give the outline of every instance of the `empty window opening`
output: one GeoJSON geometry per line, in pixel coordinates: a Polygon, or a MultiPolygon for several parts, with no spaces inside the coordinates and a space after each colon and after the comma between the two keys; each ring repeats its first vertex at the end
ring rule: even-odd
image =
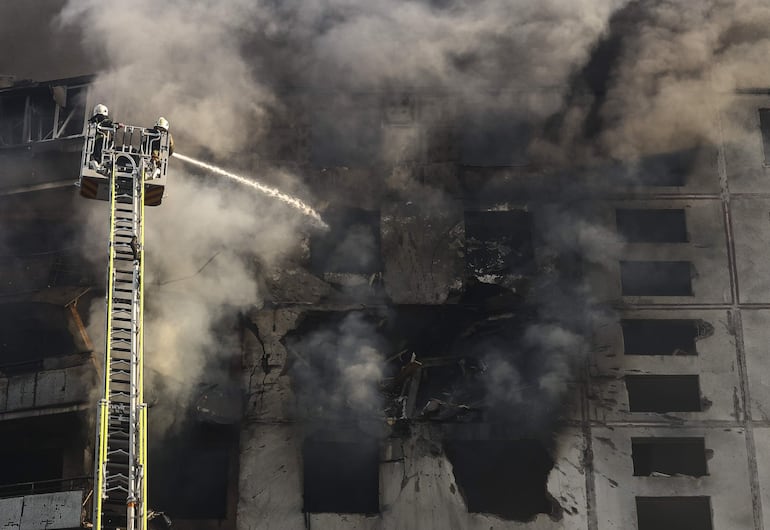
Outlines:
{"type": "Polygon", "coordinates": [[[42,447],[38,446],[20,447],[10,451],[4,450],[0,452],[0,485],[6,485],[55,480],[62,478],[63,460],[63,447],[42,447]]]}
{"type": "Polygon", "coordinates": [[[703,496],[691,497],[636,497],[638,530],[713,530],[710,498],[703,496]]]}
{"type": "Polygon", "coordinates": [[[709,154],[714,151],[700,146],[659,154],[647,156],[639,160],[632,171],[634,181],[643,186],[678,187],[685,186],[688,177],[694,170],[698,162],[698,158],[703,156],[708,150],[709,154]]]}
{"type": "Polygon", "coordinates": [[[702,320],[666,319],[623,319],[621,325],[623,334],[624,354],[629,355],[697,355],[696,340],[710,336],[714,330],[712,325],[702,320]]]}
{"type": "Polygon", "coordinates": [[[329,230],[312,238],[310,246],[311,260],[311,267],[314,273],[342,273],[371,274],[382,270],[381,253],[380,212],[353,208],[342,208],[325,212],[324,217],[329,226],[329,230]]]}
{"type": "Polygon", "coordinates": [[[680,243],[688,241],[685,211],[681,209],[616,209],[616,220],[618,233],[629,243],[680,243]]]}
{"type": "Polygon", "coordinates": [[[764,165],[770,165],[770,108],[763,108],[759,110],[760,127],[762,137],[764,160],[764,165]]]}
{"type": "Polygon", "coordinates": [[[85,427],[83,418],[76,414],[66,413],[46,416],[19,419],[0,422],[0,497],[18,496],[33,493],[43,493],[59,491],[68,485],[66,480],[85,475],[87,471],[82,460],[83,450],[87,443],[88,432],[85,427]]]}
{"type": "Polygon", "coordinates": [[[540,513],[556,516],[561,509],[547,491],[547,481],[549,473],[553,466],[553,460],[541,442],[533,440],[461,440],[453,440],[443,443],[446,453],[453,467],[454,476],[460,492],[463,496],[469,512],[493,514],[507,519],[525,522],[533,520],[540,513]]]}
{"type": "Polygon", "coordinates": [[[620,261],[622,295],[627,296],[692,296],[691,275],[691,263],[686,261],[620,261]]]}
{"type": "Polygon", "coordinates": [[[379,513],[379,443],[375,440],[360,440],[353,442],[321,441],[307,438],[303,445],[304,511],[312,513],[348,513],[371,514],[379,513]]]}
{"type": "Polygon", "coordinates": [[[702,410],[698,375],[626,375],[625,380],[629,401],[629,411],[634,412],[654,412],[658,413],[677,412],[697,412],[702,410]]]}
{"type": "Polygon", "coordinates": [[[634,476],[652,476],[661,475],[665,476],[684,475],[698,477],[707,475],[705,445],[704,438],[632,438],[632,457],[634,469],[634,476]]]}
{"type": "MultiPolygon", "coordinates": [[[[182,425],[174,424],[178,431],[149,441],[149,467],[154,470],[148,477],[148,497],[152,499],[153,509],[167,513],[173,519],[225,519],[227,515],[227,498],[229,486],[232,481],[230,473],[231,451],[237,449],[237,434],[184,420],[182,425]]],[[[154,414],[170,414],[172,410],[167,403],[159,401],[160,406],[150,411],[150,423],[154,414]]]]}
{"type": "Polygon", "coordinates": [[[28,302],[12,304],[0,304],[0,371],[11,374],[33,371],[41,369],[43,358],[66,355],[87,351],[87,347],[77,335],[73,333],[75,325],[71,320],[69,310],[64,307],[52,304],[28,302]]]}
{"type": "Polygon", "coordinates": [[[532,265],[534,256],[532,237],[531,217],[528,212],[520,210],[508,211],[465,211],[465,220],[466,246],[465,254],[468,273],[475,275],[497,275],[521,272],[532,265]]]}

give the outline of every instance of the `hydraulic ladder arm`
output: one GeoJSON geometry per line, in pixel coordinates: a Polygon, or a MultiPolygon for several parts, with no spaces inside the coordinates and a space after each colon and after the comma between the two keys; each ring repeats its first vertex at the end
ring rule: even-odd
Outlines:
{"type": "MultiPolygon", "coordinates": [[[[144,223],[145,189],[158,164],[152,157],[152,151],[160,142],[163,159],[162,171],[165,178],[168,140],[166,133],[130,126],[123,126],[110,134],[103,147],[101,167],[109,169],[109,206],[110,214],[106,300],[106,342],[103,387],[103,396],[99,403],[97,421],[93,515],[93,527],[97,530],[147,530],[147,409],[143,394],[144,223]]],[[[86,138],[86,152],[94,143],[86,138]]]]}

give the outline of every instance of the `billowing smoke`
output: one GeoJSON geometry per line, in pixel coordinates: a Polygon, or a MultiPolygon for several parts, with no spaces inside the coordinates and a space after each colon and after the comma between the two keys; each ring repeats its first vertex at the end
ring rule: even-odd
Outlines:
{"type": "Polygon", "coordinates": [[[551,161],[560,160],[566,165],[600,163],[609,159],[631,161],[646,156],[703,146],[715,146],[722,136],[729,142],[740,142],[749,130],[722,129],[718,113],[728,112],[735,101],[737,89],[770,86],[770,73],[761,66],[770,51],[770,9],[762,0],[744,0],[737,2],[721,2],[714,0],[706,2],[631,2],[611,18],[607,34],[597,44],[593,57],[572,81],[569,101],[554,122],[558,130],[550,132],[558,139],[553,145],[538,138],[533,152],[551,161]]]}
{"type": "Polygon", "coordinates": [[[498,421],[509,419],[536,433],[552,428],[564,408],[564,401],[569,398],[569,385],[579,381],[581,366],[590,350],[591,326],[613,321],[615,316],[594,293],[589,282],[589,273],[602,278],[608,274],[607,265],[618,260],[625,244],[617,234],[588,220],[587,212],[570,205],[540,206],[540,235],[542,242],[539,271],[533,278],[527,301],[532,305],[535,315],[534,321],[527,323],[520,335],[513,338],[503,335],[499,338],[480,342],[478,349],[486,366],[484,382],[493,418],[498,421]]]}
{"type": "Polygon", "coordinates": [[[127,123],[151,125],[161,115],[167,117],[178,139],[191,141],[216,153],[230,152],[254,143],[256,138],[250,136],[263,122],[265,109],[273,95],[256,81],[254,66],[240,53],[242,40],[251,23],[252,2],[243,1],[190,3],[177,1],[160,4],[147,0],[127,4],[115,1],[71,0],[60,14],[62,25],[76,25],[84,28],[85,47],[97,55],[106,57],[107,68],[99,74],[95,84],[96,95],[111,104],[116,119],[127,123]]]}
{"type": "MultiPolygon", "coordinates": [[[[159,114],[168,117],[179,142],[240,166],[249,164],[238,154],[259,143],[273,118],[287,117],[297,101],[314,110],[318,91],[331,91],[343,110],[324,119],[340,126],[340,137],[366,138],[364,128],[348,116],[361,93],[415,91],[452,95],[452,121],[466,113],[526,120],[533,131],[529,154],[535,164],[592,165],[602,171],[607,161],[640,160],[666,152],[714,145],[720,125],[717,112],[730,108],[737,87],[770,86],[769,70],[758,67],[770,53],[770,10],[762,0],[693,2],[599,0],[530,2],[442,0],[211,1],[193,4],[177,0],[160,3],[142,0],[128,4],[115,1],[71,0],[60,16],[63,24],[83,26],[86,45],[108,65],[97,79],[97,90],[111,102],[119,120],[151,124],[159,114]]],[[[167,261],[156,261],[155,280],[162,284],[212,260],[197,276],[196,286],[187,290],[186,281],[162,285],[158,293],[185,285],[176,299],[172,292],[160,296],[152,308],[161,324],[148,340],[148,348],[164,346],[170,358],[197,349],[203,359],[218,343],[206,324],[223,308],[259,302],[253,272],[243,255],[255,255],[268,262],[291,246],[293,217],[280,224],[242,197],[226,200],[219,186],[184,185],[174,181],[168,202],[157,211],[167,222],[149,222],[148,249],[161,245],[167,261]],[[201,335],[174,328],[181,317],[201,335]],[[200,210],[192,205],[208,200],[200,210]]],[[[569,271],[569,260],[580,258],[599,266],[617,259],[620,243],[578,214],[555,215],[543,235],[557,255],[554,267],[565,269],[559,282],[537,281],[532,295],[542,319],[525,334],[526,347],[545,359],[535,381],[550,396],[568,377],[575,360],[570,353],[585,349],[576,316],[584,317],[593,300],[585,284],[569,271]]],[[[408,163],[417,142],[395,145],[386,140],[377,148],[389,186],[414,192],[414,176],[408,163]]],[[[346,253],[366,255],[370,242],[353,234],[344,243],[346,253]]],[[[428,187],[420,187],[419,202],[427,204],[441,193],[428,187]]],[[[725,130],[729,142],[740,143],[749,130],[725,130]]],[[[504,382],[520,377],[513,365],[499,368],[504,382]]],[[[425,116],[423,127],[430,128],[446,116],[425,116]]],[[[570,201],[574,190],[566,189],[553,202],[570,201]]],[[[330,328],[332,336],[346,336],[346,332],[330,328]]],[[[285,183],[289,177],[283,172],[276,182],[285,183]]],[[[376,372],[365,369],[363,381],[376,372]]]]}
{"type": "MultiPolygon", "coordinates": [[[[240,187],[222,184],[215,179],[207,181],[176,171],[172,189],[159,208],[146,208],[145,273],[145,351],[150,380],[150,395],[158,398],[153,388],[163,388],[163,398],[172,398],[186,404],[200,389],[196,386],[202,381],[223,383],[228,359],[239,354],[238,346],[226,324],[228,318],[232,325],[238,312],[247,310],[263,303],[257,280],[260,271],[275,266],[296,236],[302,219],[284,206],[263,196],[244,193],[240,187]]],[[[100,298],[92,305],[89,332],[96,344],[103,344],[105,303],[100,298]]],[[[108,211],[104,202],[88,210],[87,227],[106,227],[108,211]]],[[[87,248],[106,248],[106,229],[87,231],[87,248]]],[[[100,259],[95,265],[101,271],[107,264],[100,259]]],[[[91,257],[101,258],[100,252],[92,252],[91,257]]],[[[161,427],[156,416],[156,427],[161,427]]]]}
{"type": "Polygon", "coordinates": [[[552,425],[542,424],[555,417],[559,410],[567,389],[567,384],[575,378],[576,364],[585,348],[583,337],[557,323],[539,323],[528,326],[521,338],[515,342],[484,345],[483,360],[486,366],[483,381],[486,392],[486,404],[492,411],[490,418],[499,421],[515,421],[534,431],[552,425]]]}
{"type": "Polygon", "coordinates": [[[287,349],[293,357],[291,370],[301,416],[319,419],[348,419],[355,416],[376,417],[382,413],[382,397],[380,393],[380,383],[384,374],[384,355],[388,352],[386,340],[378,333],[375,324],[367,320],[361,312],[347,313],[337,324],[314,329],[295,337],[289,337],[286,342],[287,349]]]}
{"type": "Polygon", "coordinates": [[[107,68],[97,77],[98,92],[111,101],[120,118],[132,123],[151,123],[159,114],[168,115],[176,131],[217,153],[253,144],[269,112],[280,110],[285,86],[333,90],[343,99],[366,90],[430,89],[459,94],[464,105],[478,104],[516,110],[528,116],[545,117],[557,109],[562,100],[561,89],[584,61],[603,32],[611,15],[626,2],[619,0],[520,2],[513,4],[504,0],[464,1],[403,1],[399,0],[352,2],[348,0],[269,2],[231,1],[190,4],[179,0],[159,4],[144,0],[127,5],[116,1],[70,0],[60,16],[62,25],[84,27],[85,48],[106,59],[107,68]]]}

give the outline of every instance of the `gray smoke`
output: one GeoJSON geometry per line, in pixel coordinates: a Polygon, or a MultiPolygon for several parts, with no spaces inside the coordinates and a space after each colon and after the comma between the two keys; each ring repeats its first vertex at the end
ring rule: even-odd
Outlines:
{"type": "MultiPolygon", "coordinates": [[[[341,108],[356,110],[357,96],[368,91],[419,91],[452,95],[453,116],[424,116],[428,136],[441,120],[457,121],[465,113],[505,114],[528,122],[536,133],[529,151],[535,162],[600,165],[619,159],[637,159],[716,142],[717,112],[731,108],[735,87],[770,86],[770,73],[759,66],[770,53],[770,11],[763,0],[655,2],[600,0],[534,2],[495,0],[262,1],[182,2],[71,0],[61,14],[62,25],[84,28],[85,46],[106,61],[95,85],[122,121],[151,124],[159,114],[170,118],[176,138],[238,165],[249,164],[238,155],[261,141],[272,120],[288,117],[296,100],[313,110],[318,91],[331,91],[341,108]],[[607,68],[598,74],[590,68],[595,59],[607,68]],[[604,60],[599,56],[603,46],[611,48],[604,60]],[[295,90],[298,100],[285,95],[295,90]]],[[[256,255],[270,262],[288,249],[293,241],[293,219],[283,226],[243,199],[224,200],[218,185],[186,190],[175,179],[168,203],[157,212],[167,220],[149,223],[148,248],[163,248],[164,257],[155,262],[158,281],[192,272],[216,251],[221,252],[199,276],[200,284],[178,296],[195,298],[195,304],[164,296],[181,304],[155,309],[159,324],[147,345],[169,352],[165,362],[189,365],[189,349],[216,349],[216,335],[187,333],[208,329],[205,323],[223,307],[259,302],[252,270],[242,255],[256,255]],[[187,323],[175,330],[181,314],[187,323]]],[[[583,316],[593,299],[584,282],[568,278],[536,286],[534,295],[542,320],[525,336],[532,349],[542,349],[545,361],[535,383],[545,389],[556,389],[568,379],[574,351],[585,350],[574,314],[583,316]]],[[[578,257],[600,266],[616,259],[621,244],[580,213],[555,218],[544,236],[559,261],[578,257]]],[[[416,185],[411,160],[416,141],[384,141],[378,147],[388,186],[417,194],[425,204],[442,195],[429,187],[416,185]]],[[[364,127],[349,116],[330,113],[327,119],[341,124],[341,137],[363,138],[364,127]]],[[[343,242],[347,253],[369,249],[366,237],[343,242]]],[[[727,129],[728,141],[740,144],[753,131],[727,129]]],[[[506,381],[518,378],[513,366],[499,371],[506,381]]],[[[569,201],[572,190],[566,189],[554,201],[569,201]]],[[[284,171],[275,181],[283,184],[292,176],[284,171]]]]}
{"type": "Polygon", "coordinates": [[[366,320],[361,313],[353,312],[344,316],[338,324],[316,329],[300,336],[287,339],[287,348],[295,357],[291,370],[299,407],[299,414],[305,417],[327,419],[344,419],[357,416],[376,417],[381,414],[383,400],[379,386],[384,374],[384,356],[387,352],[387,344],[382,336],[378,333],[374,324],[366,320]]]}
{"type": "Polygon", "coordinates": [[[609,159],[631,161],[647,156],[706,145],[716,145],[722,135],[730,142],[740,143],[754,131],[731,127],[722,130],[718,114],[728,112],[736,100],[736,89],[770,86],[770,73],[761,66],[770,52],[770,11],[763,0],[743,0],[739,2],[713,1],[655,2],[630,2],[613,17],[606,38],[601,41],[601,67],[586,68],[572,80],[572,97],[562,110],[555,144],[542,138],[534,142],[533,153],[552,162],[560,160],[566,165],[585,164],[600,164],[609,159]]]}

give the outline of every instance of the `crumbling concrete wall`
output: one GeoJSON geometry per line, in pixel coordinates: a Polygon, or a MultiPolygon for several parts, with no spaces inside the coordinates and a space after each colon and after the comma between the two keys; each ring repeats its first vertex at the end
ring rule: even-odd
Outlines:
{"type": "Polygon", "coordinates": [[[84,364],[57,370],[51,370],[19,375],[6,378],[0,378],[0,413],[88,403],[91,393],[97,382],[97,370],[92,361],[84,364]]]}
{"type": "Polygon", "coordinates": [[[0,499],[0,529],[7,530],[61,530],[81,527],[82,504],[84,491],[71,491],[0,499]]]}
{"type": "Polygon", "coordinates": [[[418,427],[412,435],[404,439],[389,439],[382,447],[380,469],[380,515],[318,513],[303,514],[301,432],[296,426],[288,424],[253,424],[242,429],[241,472],[237,527],[244,530],[262,528],[296,530],[307,528],[363,530],[419,528],[496,529],[521,529],[546,530],[587,528],[585,476],[583,466],[583,437],[580,429],[568,429],[560,436],[554,456],[555,464],[548,478],[548,492],[557,500],[563,511],[558,518],[542,514],[530,522],[507,521],[493,515],[469,513],[453,472],[452,465],[443,451],[435,427],[418,427]]]}

